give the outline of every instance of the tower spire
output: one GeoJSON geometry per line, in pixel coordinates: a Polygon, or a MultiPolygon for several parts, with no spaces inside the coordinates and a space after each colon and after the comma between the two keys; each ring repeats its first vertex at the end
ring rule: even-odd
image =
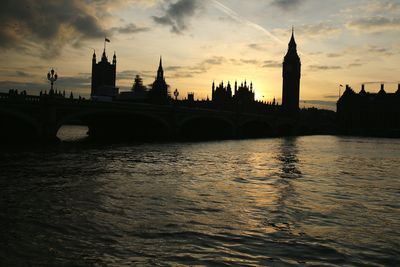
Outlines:
{"type": "Polygon", "coordinates": [[[289,48],[294,48],[295,50],[297,46],[294,35],[294,28],[292,25],[292,33],[291,38],[289,44],[289,48]]]}
{"type": "Polygon", "coordinates": [[[160,56],[159,68],[158,69],[157,74],[157,78],[160,79],[164,79],[164,73],[162,65],[162,56],[160,56]]]}

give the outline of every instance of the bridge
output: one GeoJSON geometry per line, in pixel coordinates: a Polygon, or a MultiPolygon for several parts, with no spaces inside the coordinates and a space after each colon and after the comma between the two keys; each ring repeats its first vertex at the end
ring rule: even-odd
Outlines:
{"type": "Polygon", "coordinates": [[[76,124],[87,125],[89,129],[89,136],[96,138],[114,139],[151,140],[198,139],[225,139],[263,137],[285,135],[295,132],[299,126],[296,120],[272,112],[267,114],[254,114],[238,111],[237,112],[181,106],[176,102],[169,105],[156,105],[143,103],[123,102],[102,102],[80,99],[71,99],[58,96],[31,96],[0,93],[0,118],[1,130],[0,137],[4,140],[41,140],[48,141],[57,140],[57,131],[64,125],[76,124]]]}

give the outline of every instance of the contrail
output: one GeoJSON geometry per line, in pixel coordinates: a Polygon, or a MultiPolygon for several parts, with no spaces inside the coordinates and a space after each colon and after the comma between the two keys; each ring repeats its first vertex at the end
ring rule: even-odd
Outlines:
{"type": "Polygon", "coordinates": [[[224,5],[217,0],[209,0],[212,1],[217,8],[221,11],[226,14],[233,19],[241,23],[251,27],[262,32],[270,38],[275,41],[281,44],[284,44],[284,42],[278,38],[269,31],[263,27],[242,17],[237,13],[235,11],[224,5]]]}

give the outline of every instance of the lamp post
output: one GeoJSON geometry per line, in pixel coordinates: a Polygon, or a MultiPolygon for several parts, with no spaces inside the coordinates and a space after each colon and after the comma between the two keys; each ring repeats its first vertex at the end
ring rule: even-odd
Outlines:
{"type": "Polygon", "coordinates": [[[54,94],[54,91],[53,86],[55,81],[57,80],[58,76],[56,72],[55,72],[53,68],[52,68],[50,72],[48,72],[47,77],[47,78],[50,82],[51,84],[51,88],[49,94],[52,95],[54,94]]]}
{"type": "Polygon", "coordinates": [[[173,93],[175,97],[175,101],[177,101],[177,97],[179,96],[179,92],[176,88],[174,92],[175,93],[173,93]]]}

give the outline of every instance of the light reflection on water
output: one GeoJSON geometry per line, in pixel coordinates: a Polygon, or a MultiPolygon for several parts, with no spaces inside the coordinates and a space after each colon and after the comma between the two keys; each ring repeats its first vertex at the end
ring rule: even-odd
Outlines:
{"type": "Polygon", "coordinates": [[[399,262],[400,224],[399,205],[400,183],[399,178],[400,140],[314,136],[300,138],[192,143],[115,145],[106,146],[87,144],[69,146],[64,144],[54,148],[30,149],[18,152],[1,152],[1,202],[2,239],[7,241],[0,245],[0,266],[14,265],[129,266],[134,264],[153,265],[259,265],[314,264],[355,265],[368,264],[395,265],[399,262]]]}

